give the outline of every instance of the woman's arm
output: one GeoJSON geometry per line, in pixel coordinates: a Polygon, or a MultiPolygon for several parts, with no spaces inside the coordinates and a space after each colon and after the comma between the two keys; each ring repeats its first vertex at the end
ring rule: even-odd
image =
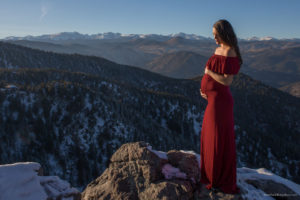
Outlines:
{"type": "Polygon", "coordinates": [[[213,79],[222,84],[228,86],[232,83],[233,79],[233,76],[235,75],[223,74],[219,74],[214,72],[210,70],[206,67],[205,69],[205,73],[209,74],[213,79]]]}

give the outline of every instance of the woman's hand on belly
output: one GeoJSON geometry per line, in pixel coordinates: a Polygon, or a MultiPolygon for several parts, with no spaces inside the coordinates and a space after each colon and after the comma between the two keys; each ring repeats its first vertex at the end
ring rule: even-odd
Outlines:
{"type": "Polygon", "coordinates": [[[207,100],[207,96],[204,92],[203,94],[200,87],[200,94],[203,98],[207,100]]]}

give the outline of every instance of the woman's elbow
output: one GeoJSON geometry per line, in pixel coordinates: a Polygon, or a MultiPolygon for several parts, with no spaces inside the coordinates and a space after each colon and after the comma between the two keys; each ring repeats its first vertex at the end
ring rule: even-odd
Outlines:
{"type": "Polygon", "coordinates": [[[231,85],[232,81],[232,79],[230,80],[226,80],[226,83],[224,83],[228,86],[231,85]]]}
{"type": "Polygon", "coordinates": [[[230,86],[233,80],[233,76],[231,75],[226,75],[228,76],[224,76],[226,77],[225,80],[225,84],[229,86],[229,84],[230,86]]]}
{"type": "Polygon", "coordinates": [[[229,78],[226,78],[224,82],[225,82],[225,85],[231,85],[231,84],[233,80],[233,78],[231,77],[227,77],[229,78]]]}

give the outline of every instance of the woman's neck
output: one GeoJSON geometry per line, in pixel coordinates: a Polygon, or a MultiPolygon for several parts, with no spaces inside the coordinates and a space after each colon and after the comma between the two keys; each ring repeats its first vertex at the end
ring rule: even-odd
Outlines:
{"type": "Polygon", "coordinates": [[[226,49],[231,49],[231,47],[225,44],[221,43],[220,46],[221,48],[226,49]]]}

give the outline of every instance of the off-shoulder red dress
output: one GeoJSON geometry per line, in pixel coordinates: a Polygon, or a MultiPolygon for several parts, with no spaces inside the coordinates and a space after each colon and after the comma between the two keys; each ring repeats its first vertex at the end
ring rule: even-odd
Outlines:
{"type": "MultiPolygon", "coordinates": [[[[201,158],[200,162],[201,176],[200,182],[206,185],[207,190],[212,188],[212,187],[221,189],[225,193],[239,193],[240,191],[236,184],[236,150],[235,139],[234,124],[233,107],[234,101],[229,86],[224,85],[216,81],[208,74],[205,73],[201,81],[201,91],[206,94],[208,103],[206,107],[202,124],[200,145],[201,147],[200,152],[201,158]]],[[[221,74],[237,74],[240,68],[239,60],[238,57],[230,57],[214,54],[207,60],[206,67],[214,72],[221,74]]]]}

